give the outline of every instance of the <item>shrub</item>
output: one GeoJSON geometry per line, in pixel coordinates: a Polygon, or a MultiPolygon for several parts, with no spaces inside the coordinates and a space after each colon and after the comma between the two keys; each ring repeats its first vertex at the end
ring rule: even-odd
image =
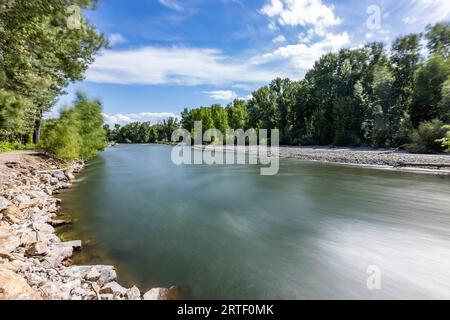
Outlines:
{"type": "Polygon", "coordinates": [[[11,142],[3,141],[1,142],[0,143],[0,153],[5,152],[13,151],[18,150],[33,150],[35,149],[35,145],[33,144],[22,144],[18,142],[11,142]]]}
{"type": "Polygon", "coordinates": [[[103,127],[103,121],[101,111],[101,105],[99,101],[92,101],[82,94],[79,93],[75,102],[75,107],[62,111],[59,119],[45,120],[40,148],[41,149],[61,160],[68,160],[87,159],[93,157],[106,146],[106,132],[103,127]]]}
{"type": "Polygon", "coordinates": [[[413,130],[410,136],[411,143],[406,145],[406,149],[410,152],[417,153],[435,153],[443,151],[443,147],[441,138],[446,135],[447,131],[440,120],[434,120],[430,122],[422,122],[417,129],[413,130]]]}
{"type": "Polygon", "coordinates": [[[450,125],[445,125],[447,126],[443,126],[443,130],[447,131],[447,133],[445,137],[441,139],[438,139],[437,142],[441,144],[444,149],[444,151],[449,152],[450,152],[450,125]]]}

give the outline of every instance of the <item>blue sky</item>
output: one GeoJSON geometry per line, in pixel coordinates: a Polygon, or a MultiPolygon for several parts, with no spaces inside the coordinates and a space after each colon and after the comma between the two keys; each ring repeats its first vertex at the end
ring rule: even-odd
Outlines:
{"type": "Polygon", "coordinates": [[[69,105],[76,90],[82,90],[103,101],[106,122],[158,121],[172,115],[179,115],[182,109],[215,103],[226,104],[236,97],[246,98],[254,90],[278,76],[301,80],[305,73],[322,54],[340,49],[357,47],[369,41],[381,41],[389,43],[399,35],[422,31],[427,24],[450,19],[450,5],[447,0],[372,0],[368,1],[284,0],[100,0],[98,9],[87,12],[88,19],[111,40],[111,48],[102,51],[88,71],[85,80],[71,85],[66,96],[60,99],[57,109],[69,105]]]}

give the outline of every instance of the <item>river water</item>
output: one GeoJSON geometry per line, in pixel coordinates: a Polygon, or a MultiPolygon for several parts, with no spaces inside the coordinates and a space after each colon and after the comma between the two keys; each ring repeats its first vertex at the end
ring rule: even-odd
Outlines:
{"type": "Polygon", "coordinates": [[[409,173],[287,160],[282,160],[279,175],[262,177],[258,166],[245,165],[235,166],[175,166],[170,159],[171,147],[158,145],[123,145],[105,151],[90,162],[73,188],[62,193],[63,209],[76,219],[76,223],[61,232],[67,238],[84,239],[84,248],[75,262],[113,264],[118,268],[120,282],[130,285],[136,284],[142,289],[183,285],[189,288],[194,299],[404,299],[450,298],[450,177],[409,173]]]}

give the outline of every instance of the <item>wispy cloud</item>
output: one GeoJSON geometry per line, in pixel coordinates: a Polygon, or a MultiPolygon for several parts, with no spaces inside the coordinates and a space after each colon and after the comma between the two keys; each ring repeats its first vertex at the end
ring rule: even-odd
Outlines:
{"type": "Polygon", "coordinates": [[[104,113],[103,114],[104,121],[111,126],[113,126],[116,124],[125,125],[132,122],[149,122],[152,124],[156,124],[166,120],[171,117],[178,118],[178,116],[173,113],[163,112],[159,113],[149,112],[143,112],[139,113],[135,113],[123,114],[122,113],[111,115],[104,113]]]}
{"type": "Polygon", "coordinates": [[[216,91],[205,91],[204,93],[214,99],[219,100],[229,101],[234,99],[238,97],[238,96],[236,93],[236,92],[229,90],[220,90],[216,91]]]}
{"type": "Polygon", "coordinates": [[[159,3],[164,6],[170,9],[180,12],[184,11],[183,7],[180,5],[178,1],[174,0],[158,0],[159,3]]]}
{"type": "Polygon", "coordinates": [[[281,43],[286,41],[286,37],[282,35],[279,35],[273,39],[272,42],[275,43],[281,43]]]}
{"type": "Polygon", "coordinates": [[[418,23],[424,25],[440,22],[449,18],[450,18],[450,5],[448,0],[411,0],[408,4],[400,9],[403,13],[403,17],[402,21],[407,25],[413,25],[418,23]]]}
{"type": "Polygon", "coordinates": [[[213,49],[174,47],[146,47],[137,49],[115,51],[111,50],[98,57],[87,73],[87,80],[93,82],[121,84],[145,84],[154,85],[163,84],[196,85],[204,84],[215,85],[225,85],[241,83],[263,83],[277,76],[276,70],[249,65],[245,59],[235,59],[223,55],[221,51],[213,49]]]}
{"type": "Polygon", "coordinates": [[[126,43],[126,39],[121,35],[123,34],[116,33],[115,34],[111,34],[108,39],[110,46],[114,46],[120,44],[126,43]]]}

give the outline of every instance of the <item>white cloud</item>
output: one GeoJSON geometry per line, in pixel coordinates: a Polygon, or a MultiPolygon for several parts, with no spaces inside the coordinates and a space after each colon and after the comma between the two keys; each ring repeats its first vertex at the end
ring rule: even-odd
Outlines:
{"type": "Polygon", "coordinates": [[[254,95],[250,94],[243,97],[239,97],[238,99],[240,100],[244,100],[247,101],[253,98],[253,96],[254,95]]]}
{"type": "Polygon", "coordinates": [[[156,85],[166,84],[183,85],[207,85],[243,87],[263,84],[277,77],[289,77],[293,79],[300,79],[309,68],[324,54],[336,51],[350,44],[350,38],[347,32],[337,34],[327,33],[317,42],[305,44],[306,40],[297,44],[282,46],[273,51],[255,56],[242,57],[238,59],[226,56],[219,50],[211,49],[176,47],[146,47],[137,49],[109,51],[98,57],[87,73],[87,80],[92,82],[118,84],[133,84],[156,85]]]}
{"type": "Polygon", "coordinates": [[[281,35],[279,35],[273,39],[272,42],[275,43],[281,43],[286,41],[286,40],[285,36],[281,35]]]}
{"type": "Polygon", "coordinates": [[[98,57],[87,73],[87,80],[93,82],[120,84],[141,84],[156,85],[163,84],[196,85],[204,84],[215,85],[247,84],[252,83],[263,83],[269,81],[278,75],[276,70],[249,65],[246,59],[235,60],[223,55],[220,51],[211,49],[174,47],[145,47],[139,49],[108,51],[98,57]]]}
{"type": "Polygon", "coordinates": [[[211,97],[212,98],[218,100],[222,100],[229,101],[234,99],[238,97],[238,96],[234,91],[228,90],[219,90],[217,91],[205,91],[204,93],[211,97]]]}
{"type": "Polygon", "coordinates": [[[113,46],[118,45],[116,44],[121,44],[126,42],[126,40],[121,34],[117,33],[115,34],[111,34],[108,39],[110,45],[113,46]]]}
{"type": "Polygon", "coordinates": [[[164,6],[171,9],[176,11],[181,12],[183,11],[183,7],[175,0],[158,0],[159,3],[164,6]]]}
{"type": "Polygon", "coordinates": [[[347,32],[339,34],[333,34],[329,33],[320,41],[310,45],[303,43],[281,47],[273,52],[264,54],[253,58],[252,63],[257,64],[264,64],[279,60],[289,60],[289,67],[294,67],[300,70],[309,70],[321,56],[329,52],[335,52],[344,47],[350,44],[350,38],[347,32]]]}
{"type": "Polygon", "coordinates": [[[178,116],[172,113],[163,112],[159,113],[143,112],[141,113],[120,114],[109,115],[104,113],[102,114],[104,119],[105,123],[109,124],[112,128],[115,124],[125,125],[132,122],[150,122],[153,124],[159,123],[171,117],[178,118],[178,116]]]}
{"type": "Polygon", "coordinates": [[[341,24],[342,20],[335,15],[333,6],[324,5],[321,0],[269,0],[269,2],[261,8],[260,12],[272,19],[282,26],[313,26],[316,32],[323,35],[326,28],[341,24]]]}

